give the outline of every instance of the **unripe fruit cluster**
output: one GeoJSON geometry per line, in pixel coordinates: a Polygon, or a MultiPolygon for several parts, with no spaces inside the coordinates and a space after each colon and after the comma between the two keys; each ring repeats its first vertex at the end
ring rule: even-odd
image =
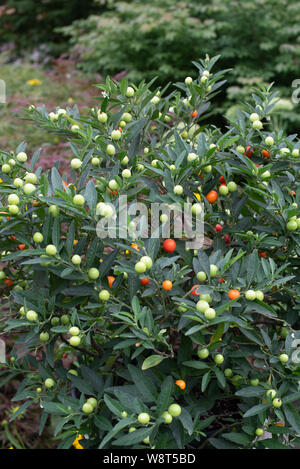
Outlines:
{"type": "Polygon", "coordinates": [[[90,398],[83,404],[82,409],[83,413],[87,414],[88,415],[92,413],[94,413],[93,412],[97,406],[97,400],[94,398],[90,398]]]}
{"type": "Polygon", "coordinates": [[[148,256],[143,256],[135,265],[135,270],[138,274],[142,274],[143,273],[147,270],[151,269],[151,268],[153,264],[152,259],[148,256]]]}

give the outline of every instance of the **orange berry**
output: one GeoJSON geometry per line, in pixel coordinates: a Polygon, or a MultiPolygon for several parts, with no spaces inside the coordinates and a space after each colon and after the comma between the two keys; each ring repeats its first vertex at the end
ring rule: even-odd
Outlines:
{"type": "Polygon", "coordinates": [[[197,110],[194,110],[192,114],[191,114],[194,119],[196,117],[198,113],[197,110]]]}
{"type": "Polygon", "coordinates": [[[181,389],[184,390],[186,387],[186,382],[183,380],[178,380],[174,383],[181,389]]]}
{"type": "Polygon", "coordinates": [[[24,250],[26,247],[26,245],[24,244],[19,244],[18,247],[20,250],[24,250]]]}
{"type": "Polygon", "coordinates": [[[191,290],[191,294],[196,296],[200,296],[200,294],[196,293],[195,289],[196,290],[200,285],[194,285],[191,290]]]}
{"type": "Polygon", "coordinates": [[[107,278],[109,286],[109,288],[112,288],[112,286],[115,280],[115,277],[113,276],[108,276],[107,278]]]}
{"type": "Polygon", "coordinates": [[[171,290],[173,285],[171,281],[169,280],[165,280],[162,284],[163,289],[166,290],[171,290]]]}
{"type": "Polygon", "coordinates": [[[207,199],[209,203],[213,204],[214,203],[218,200],[218,194],[215,190],[211,190],[206,196],[206,200],[207,199]]]}
{"type": "Polygon", "coordinates": [[[237,298],[240,297],[240,293],[237,289],[233,289],[229,291],[228,294],[229,299],[232,300],[237,298]]]}
{"type": "Polygon", "coordinates": [[[270,158],[270,153],[266,150],[262,150],[262,155],[266,158],[270,158]]]}

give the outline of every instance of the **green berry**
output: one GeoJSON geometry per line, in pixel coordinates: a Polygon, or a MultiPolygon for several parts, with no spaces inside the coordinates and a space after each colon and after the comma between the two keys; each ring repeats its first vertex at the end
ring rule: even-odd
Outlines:
{"type": "Polygon", "coordinates": [[[197,273],[197,280],[200,281],[205,281],[207,278],[207,276],[205,272],[203,271],[201,271],[197,273]]]}
{"type": "Polygon", "coordinates": [[[88,403],[93,406],[94,410],[96,408],[98,403],[96,399],[92,397],[88,399],[87,402],[88,403]]]}
{"type": "Polygon", "coordinates": [[[245,298],[250,301],[254,301],[256,299],[256,295],[255,291],[251,290],[249,290],[245,292],[245,298]]]}
{"type": "Polygon", "coordinates": [[[85,198],[82,195],[78,194],[73,197],[73,202],[74,204],[79,206],[83,206],[85,202],[85,198]]]}
{"type": "Polygon", "coordinates": [[[165,411],[162,415],[162,416],[164,419],[164,423],[169,424],[172,422],[173,418],[171,414],[169,412],[165,411]]]}
{"type": "Polygon", "coordinates": [[[168,409],[168,413],[173,417],[178,417],[181,413],[181,408],[178,404],[174,403],[170,405],[168,409]]]}
{"type": "Polygon", "coordinates": [[[20,201],[20,200],[17,194],[10,194],[7,199],[8,205],[18,205],[20,201]]]}
{"type": "Polygon", "coordinates": [[[233,376],[233,372],[232,369],[228,368],[224,370],[224,373],[225,377],[229,377],[228,378],[233,376]]]}
{"type": "Polygon", "coordinates": [[[276,398],[274,399],[273,399],[272,403],[273,407],[278,408],[280,408],[282,405],[282,400],[280,398],[276,398]]]}
{"type": "Polygon", "coordinates": [[[45,250],[48,255],[53,256],[57,254],[57,250],[55,246],[51,244],[50,244],[48,245],[47,245],[45,250]]]}
{"type": "Polygon", "coordinates": [[[26,316],[27,320],[33,322],[37,320],[38,319],[38,315],[35,311],[31,310],[29,310],[28,312],[27,310],[26,316]]]}
{"type": "Polygon", "coordinates": [[[215,363],[219,365],[223,363],[224,359],[224,356],[221,354],[217,354],[214,358],[215,363]]]}
{"type": "Polygon", "coordinates": [[[35,234],[34,232],[33,238],[34,242],[38,243],[38,244],[42,243],[42,242],[44,238],[42,234],[38,232],[36,232],[35,234]]]}
{"type": "Polygon", "coordinates": [[[23,163],[27,161],[27,154],[24,152],[19,152],[16,157],[19,162],[23,163]]]}
{"type": "Polygon", "coordinates": [[[102,301],[108,301],[110,296],[110,293],[106,290],[102,290],[99,294],[99,299],[102,301]]]}
{"type": "Polygon", "coordinates": [[[206,310],[209,309],[209,304],[208,302],[203,300],[199,300],[196,305],[197,310],[202,313],[205,313],[206,310]]]}
{"type": "Polygon", "coordinates": [[[260,437],[261,436],[264,434],[264,430],[261,428],[257,428],[255,432],[256,436],[260,437]]]}
{"type": "Polygon", "coordinates": [[[78,255],[73,255],[72,259],[72,263],[75,265],[79,265],[80,264],[82,260],[80,256],[78,255]]]}
{"type": "Polygon", "coordinates": [[[147,269],[147,267],[145,263],[141,261],[140,261],[135,264],[135,271],[140,274],[145,272],[147,269]]]}
{"type": "Polygon", "coordinates": [[[281,363],[287,363],[289,360],[289,356],[286,354],[284,353],[279,356],[279,361],[280,359],[281,363]]]}
{"type": "Polygon", "coordinates": [[[71,167],[74,169],[79,169],[82,165],[82,161],[78,158],[73,158],[71,161],[71,167]]]}
{"type": "Polygon", "coordinates": [[[199,358],[204,359],[208,357],[209,355],[209,350],[206,348],[200,348],[202,349],[198,349],[197,354],[199,358]]]}
{"type": "Polygon", "coordinates": [[[138,419],[139,423],[140,423],[145,425],[149,423],[150,419],[150,417],[148,413],[141,413],[138,415],[138,419]]]}
{"type": "Polygon", "coordinates": [[[69,333],[73,336],[78,336],[80,333],[80,329],[78,327],[74,326],[69,329],[69,333]]]}
{"type": "Polygon", "coordinates": [[[210,277],[215,277],[217,275],[218,271],[218,267],[216,265],[212,264],[210,266],[210,277]]]}
{"type": "Polygon", "coordinates": [[[69,339],[69,343],[70,345],[75,347],[79,345],[81,341],[80,337],[76,336],[73,336],[69,339]]]}
{"type": "Polygon", "coordinates": [[[83,413],[87,414],[91,414],[94,410],[94,408],[90,403],[86,402],[82,407],[82,409],[83,413]]]}
{"type": "Polygon", "coordinates": [[[100,274],[98,269],[94,268],[90,268],[88,272],[88,275],[90,279],[94,280],[98,279],[98,278],[100,274]]]}
{"type": "Polygon", "coordinates": [[[49,339],[49,334],[47,332],[43,332],[39,334],[41,335],[39,336],[41,341],[43,342],[47,342],[49,339]]]}
{"type": "Polygon", "coordinates": [[[44,383],[46,388],[50,388],[49,389],[53,387],[54,387],[55,383],[53,379],[51,378],[47,378],[44,383]]]}
{"type": "Polygon", "coordinates": [[[266,395],[271,397],[271,399],[275,398],[276,394],[277,394],[276,390],[272,389],[271,389],[267,391],[266,394],[266,395]]]}

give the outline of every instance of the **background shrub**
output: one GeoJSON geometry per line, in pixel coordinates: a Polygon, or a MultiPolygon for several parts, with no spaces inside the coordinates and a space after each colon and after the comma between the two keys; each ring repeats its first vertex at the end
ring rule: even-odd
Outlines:
{"type": "MultiPolygon", "coordinates": [[[[32,0],[5,0],[0,8],[0,46],[13,41],[15,48],[15,53],[20,54],[33,48],[40,49],[43,54],[52,54],[57,55],[65,51],[68,47],[65,41],[60,34],[56,33],[55,28],[60,26],[64,26],[70,24],[76,19],[86,17],[95,10],[95,4],[94,0],[87,0],[83,2],[79,0],[74,0],[70,1],[66,0],[42,0],[38,1],[32,0]]],[[[104,11],[107,1],[98,2],[97,12],[104,11]]]]}
{"type": "Polygon", "coordinates": [[[198,57],[207,54],[211,56],[221,53],[221,67],[233,69],[227,77],[229,86],[226,91],[226,100],[222,95],[217,101],[219,111],[235,113],[237,104],[249,98],[253,84],[275,82],[282,98],[286,98],[281,105],[282,116],[278,125],[288,127],[289,132],[299,128],[299,114],[291,101],[291,85],[293,80],[299,77],[300,39],[300,13],[297,2],[286,0],[279,2],[275,0],[256,0],[239,2],[235,0],[213,0],[209,2],[199,0],[183,1],[163,0],[115,2],[110,10],[102,14],[93,14],[89,18],[77,21],[63,30],[70,38],[75,50],[81,52],[81,66],[87,72],[99,72],[105,74],[114,74],[124,69],[128,70],[128,77],[133,80],[151,80],[154,76],[158,77],[158,85],[181,80],[190,73],[190,63],[198,57]]]}

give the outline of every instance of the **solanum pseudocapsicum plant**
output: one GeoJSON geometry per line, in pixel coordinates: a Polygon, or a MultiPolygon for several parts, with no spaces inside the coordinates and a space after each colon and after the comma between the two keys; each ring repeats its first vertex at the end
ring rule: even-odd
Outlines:
{"type": "MultiPolygon", "coordinates": [[[[270,87],[255,90],[252,104],[247,104],[236,122],[229,122],[225,132],[205,124],[205,114],[212,98],[222,84],[225,72],[213,72],[217,58],[207,58],[195,64],[199,72],[198,80],[187,77],[174,91],[154,90],[143,82],[136,86],[124,79],[118,84],[109,79],[100,86],[99,105],[84,116],[79,115],[76,108],[47,112],[45,108],[29,107],[26,117],[34,123],[69,140],[73,155],[69,174],[60,174],[59,162],[49,171],[36,170],[38,151],[29,163],[24,142],[13,152],[1,151],[2,164],[0,189],[2,205],[0,234],[3,296],[10,303],[10,311],[2,319],[6,334],[14,334],[16,341],[1,372],[4,377],[25,376],[14,400],[21,403],[18,412],[30,412],[31,402],[40,402],[42,409],[40,432],[53,414],[59,421],[54,433],[60,441],[58,448],[79,447],[88,448],[276,448],[293,447],[299,442],[300,420],[297,402],[300,396],[298,355],[300,290],[298,269],[300,216],[299,159],[299,137],[270,133],[268,116],[274,96],[270,87]],[[204,210],[204,246],[196,251],[186,249],[186,238],[175,239],[172,230],[169,239],[133,237],[131,216],[126,217],[129,229],[123,238],[99,238],[95,229],[99,220],[112,220],[120,196],[125,196],[129,205],[140,200],[150,209],[153,202],[168,204],[192,202],[194,215],[204,210]]],[[[165,212],[160,218],[161,226],[168,220],[165,212]]]]}

